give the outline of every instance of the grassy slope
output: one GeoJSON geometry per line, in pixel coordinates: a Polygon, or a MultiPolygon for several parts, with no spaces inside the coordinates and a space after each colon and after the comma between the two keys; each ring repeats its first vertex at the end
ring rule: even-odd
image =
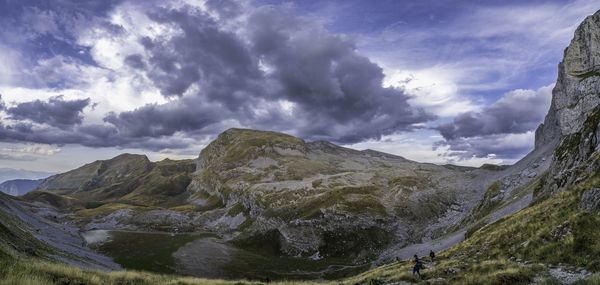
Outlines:
{"type": "MultiPolygon", "coordinates": [[[[556,196],[485,226],[473,233],[469,239],[445,251],[438,254],[438,262],[435,266],[424,271],[426,278],[442,278],[454,284],[530,284],[537,275],[548,279],[548,267],[543,264],[566,264],[570,266],[583,267],[592,272],[600,272],[600,216],[597,211],[593,213],[579,210],[582,192],[600,186],[600,172],[596,172],[593,176],[563,192],[556,196]],[[514,260],[519,258],[524,261],[533,261],[528,265],[509,260],[512,256],[514,260]]],[[[384,266],[357,276],[358,281],[381,280],[382,282],[401,281],[416,282],[410,271],[412,266],[410,262],[405,261],[384,266]]],[[[600,277],[597,275],[586,283],[581,280],[580,284],[600,284],[600,277]]]]}

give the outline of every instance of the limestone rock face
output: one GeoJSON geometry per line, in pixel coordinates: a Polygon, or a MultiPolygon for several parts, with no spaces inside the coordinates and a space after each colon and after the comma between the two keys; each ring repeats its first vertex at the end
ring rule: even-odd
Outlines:
{"type": "Polygon", "coordinates": [[[571,43],[565,50],[563,60],[559,66],[559,75],[557,83],[553,92],[553,101],[562,135],[567,135],[572,134],[581,130],[585,121],[600,103],[600,12],[586,18],[582,24],[578,27],[571,43]]]}
{"type": "Polygon", "coordinates": [[[547,143],[558,137],[575,133],[581,131],[585,121],[592,113],[600,103],[600,12],[596,12],[594,15],[587,17],[577,29],[569,46],[565,49],[563,61],[559,65],[558,79],[554,88],[551,107],[543,123],[536,132],[536,147],[542,144],[547,143]]]}
{"type": "Polygon", "coordinates": [[[595,164],[590,161],[598,146],[600,115],[600,11],[585,19],[576,30],[570,45],[565,49],[563,61],[558,66],[558,78],[554,88],[551,106],[543,124],[536,130],[536,149],[548,144],[556,144],[554,155],[547,178],[546,176],[544,189],[535,193],[539,197],[555,194],[578,181],[593,169],[595,164]]]}

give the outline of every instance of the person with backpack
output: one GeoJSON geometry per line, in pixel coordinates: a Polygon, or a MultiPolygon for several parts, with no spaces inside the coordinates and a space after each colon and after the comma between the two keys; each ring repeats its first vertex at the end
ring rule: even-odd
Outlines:
{"type": "Polygon", "coordinates": [[[434,254],[433,250],[430,250],[429,257],[430,255],[431,261],[432,263],[433,261],[435,256],[435,252],[434,254]]]}
{"type": "Polygon", "coordinates": [[[419,257],[415,254],[414,256],[415,260],[415,264],[413,268],[413,276],[416,272],[421,280],[423,279],[420,273],[420,270],[423,266],[422,260],[418,258],[419,257]]]}

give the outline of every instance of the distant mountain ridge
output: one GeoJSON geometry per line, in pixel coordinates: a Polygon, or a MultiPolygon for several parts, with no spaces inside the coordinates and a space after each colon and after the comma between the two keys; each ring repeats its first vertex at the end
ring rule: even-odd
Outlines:
{"type": "Polygon", "coordinates": [[[9,180],[4,182],[0,184],[0,191],[13,196],[20,196],[25,194],[34,189],[41,183],[46,179],[39,179],[35,180],[27,179],[16,179],[14,180],[9,180]]]}

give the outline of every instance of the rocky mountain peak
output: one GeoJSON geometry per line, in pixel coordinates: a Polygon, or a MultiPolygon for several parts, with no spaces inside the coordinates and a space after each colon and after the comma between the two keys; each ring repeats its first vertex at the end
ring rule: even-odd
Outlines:
{"type": "Polygon", "coordinates": [[[596,109],[600,103],[600,10],[593,15],[587,17],[576,30],[570,45],[565,49],[563,61],[559,65],[558,79],[554,88],[551,106],[543,124],[536,130],[536,147],[549,143],[563,136],[581,131],[585,121],[596,109]]]}
{"type": "Polygon", "coordinates": [[[130,154],[126,153],[107,160],[99,160],[85,165],[79,168],[60,174],[55,175],[48,178],[37,187],[38,190],[84,190],[88,188],[98,187],[111,184],[118,180],[124,179],[128,176],[147,172],[152,168],[152,164],[146,155],[130,154]]]}
{"type": "Polygon", "coordinates": [[[231,128],[220,134],[217,138],[201,151],[198,161],[199,170],[207,165],[217,161],[221,163],[232,164],[242,163],[260,156],[287,155],[303,155],[307,151],[305,142],[301,139],[293,136],[277,132],[235,128],[231,128]]]}

